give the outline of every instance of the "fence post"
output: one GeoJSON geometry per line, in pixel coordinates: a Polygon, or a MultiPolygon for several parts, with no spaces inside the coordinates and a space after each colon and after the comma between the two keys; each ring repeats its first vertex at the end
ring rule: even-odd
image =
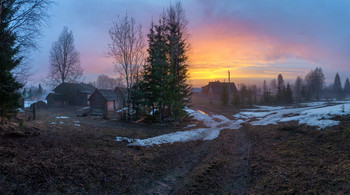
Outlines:
{"type": "Polygon", "coordinates": [[[37,119],[36,118],[36,103],[34,103],[33,106],[33,120],[37,119]]]}

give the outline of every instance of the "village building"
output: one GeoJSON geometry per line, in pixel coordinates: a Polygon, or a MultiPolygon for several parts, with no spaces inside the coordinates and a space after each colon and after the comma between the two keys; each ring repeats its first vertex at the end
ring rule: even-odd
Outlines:
{"type": "Polygon", "coordinates": [[[89,84],[77,83],[62,83],[55,88],[53,89],[54,93],[49,93],[46,99],[49,107],[57,107],[65,105],[74,106],[84,106],[89,105],[89,104],[88,100],[90,96],[94,91],[96,88],[93,86],[89,84]]]}
{"type": "Polygon", "coordinates": [[[208,85],[202,87],[202,91],[201,94],[206,96],[212,99],[215,98],[220,98],[223,91],[225,85],[227,88],[227,92],[230,87],[230,95],[233,95],[238,92],[237,91],[236,85],[232,82],[230,82],[230,86],[228,82],[213,81],[215,82],[209,82],[208,85]]]}
{"type": "Polygon", "coordinates": [[[202,91],[202,88],[192,88],[192,95],[197,95],[197,96],[201,95],[202,91]]]}
{"type": "Polygon", "coordinates": [[[63,106],[63,101],[62,94],[54,93],[49,93],[47,97],[46,96],[47,103],[49,107],[59,107],[63,106]]]}
{"type": "Polygon", "coordinates": [[[121,108],[123,104],[125,96],[124,90],[118,87],[114,90],[96,89],[89,99],[88,99],[90,103],[90,114],[93,115],[102,116],[107,117],[109,114],[114,113],[115,110],[121,108]]]}

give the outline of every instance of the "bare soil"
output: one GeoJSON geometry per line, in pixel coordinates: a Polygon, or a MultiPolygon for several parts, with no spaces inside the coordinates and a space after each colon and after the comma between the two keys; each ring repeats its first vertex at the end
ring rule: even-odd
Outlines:
{"type": "MultiPolygon", "coordinates": [[[[130,147],[124,142],[114,142],[115,136],[125,136],[135,138],[145,138],[185,129],[185,125],[196,122],[189,120],[181,124],[132,124],[92,117],[77,117],[78,108],[56,109],[40,110],[36,121],[27,121],[24,115],[20,116],[24,121],[24,126],[14,123],[1,128],[0,143],[0,194],[74,193],[93,194],[99,193],[116,194],[241,194],[259,193],[269,194],[282,193],[350,193],[350,117],[339,117],[341,125],[320,131],[314,128],[293,123],[264,126],[253,126],[246,124],[239,130],[223,130],[217,139],[209,141],[196,141],[148,147],[130,147]],[[69,119],[57,119],[56,116],[67,116],[69,119]],[[50,125],[51,121],[59,124],[50,125]]],[[[208,105],[204,98],[195,102],[195,107],[209,113],[219,113],[228,117],[239,110],[219,108],[215,105],[208,105]]]]}

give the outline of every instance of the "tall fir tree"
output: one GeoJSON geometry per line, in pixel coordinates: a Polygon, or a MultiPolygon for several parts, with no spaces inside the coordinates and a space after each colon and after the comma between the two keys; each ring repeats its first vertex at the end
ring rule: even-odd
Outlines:
{"type": "Polygon", "coordinates": [[[33,98],[33,94],[34,96],[33,92],[32,87],[30,87],[28,94],[28,98],[33,98]]]}
{"type": "Polygon", "coordinates": [[[345,82],[344,88],[343,92],[345,97],[349,97],[350,93],[350,83],[348,77],[345,82]]]}
{"type": "Polygon", "coordinates": [[[166,38],[165,34],[166,27],[164,23],[164,19],[161,18],[158,25],[152,24],[150,31],[148,35],[149,40],[148,45],[149,43],[147,63],[144,67],[143,84],[143,89],[144,93],[147,97],[145,98],[147,106],[151,108],[153,117],[157,118],[161,121],[163,121],[165,116],[165,112],[166,106],[168,102],[167,96],[169,96],[170,73],[170,66],[168,60],[168,51],[166,43],[166,38]]]}
{"type": "Polygon", "coordinates": [[[43,94],[43,89],[40,83],[39,83],[37,92],[37,96],[41,97],[43,94]]]}
{"type": "Polygon", "coordinates": [[[21,95],[19,90],[22,88],[22,84],[16,81],[16,79],[11,71],[20,65],[22,58],[19,54],[20,50],[20,46],[16,42],[17,37],[9,28],[9,24],[13,19],[14,10],[10,9],[9,3],[1,3],[0,6],[1,6],[0,21],[0,35],[3,39],[0,43],[0,111],[1,123],[4,124],[5,120],[10,114],[15,112],[16,108],[19,107],[19,99],[21,95]]]}
{"type": "Polygon", "coordinates": [[[300,102],[302,97],[302,90],[303,82],[301,78],[301,77],[298,76],[295,82],[294,88],[294,92],[295,98],[297,102],[300,102]]]}
{"type": "Polygon", "coordinates": [[[333,90],[334,94],[337,99],[341,99],[342,97],[342,89],[341,82],[338,72],[335,77],[333,88],[333,90]]]}
{"type": "Polygon", "coordinates": [[[188,74],[188,58],[187,54],[188,50],[188,41],[186,35],[187,23],[184,10],[180,2],[177,2],[174,7],[172,4],[168,9],[167,12],[166,24],[167,28],[167,40],[169,52],[170,70],[172,77],[171,85],[172,91],[170,98],[171,99],[169,107],[170,107],[170,114],[173,119],[178,120],[187,114],[183,109],[190,103],[191,87],[187,82],[188,74]]]}
{"type": "Polygon", "coordinates": [[[288,82],[287,84],[287,88],[286,86],[284,97],[285,95],[285,103],[289,104],[293,103],[293,96],[291,88],[288,82]]]}

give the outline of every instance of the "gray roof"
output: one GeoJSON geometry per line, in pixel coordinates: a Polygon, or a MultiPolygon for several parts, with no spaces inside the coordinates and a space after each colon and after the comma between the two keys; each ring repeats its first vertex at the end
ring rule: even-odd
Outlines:
{"type": "Polygon", "coordinates": [[[52,99],[62,98],[62,94],[60,93],[49,93],[46,98],[46,100],[50,97],[54,98],[52,99]]]}
{"type": "Polygon", "coordinates": [[[104,99],[108,101],[113,100],[118,100],[119,98],[118,94],[113,90],[109,90],[100,89],[96,90],[104,97],[104,99]]]}
{"type": "Polygon", "coordinates": [[[96,88],[93,86],[89,84],[79,83],[63,83],[59,85],[53,90],[56,92],[56,90],[59,90],[63,88],[63,90],[69,88],[74,89],[80,92],[85,93],[93,93],[93,92],[96,88]]]}

